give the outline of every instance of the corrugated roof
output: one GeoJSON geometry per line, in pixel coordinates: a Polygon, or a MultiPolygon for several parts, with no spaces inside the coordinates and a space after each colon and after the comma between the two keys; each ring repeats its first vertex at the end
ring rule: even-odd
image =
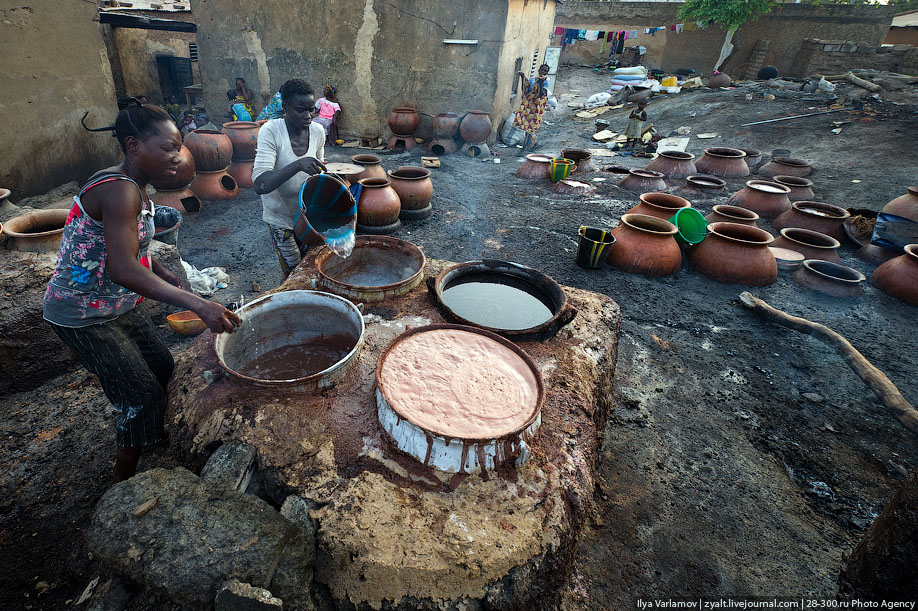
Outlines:
{"type": "Polygon", "coordinates": [[[190,0],[99,0],[99,11],[104,12],[153,11],[162,12],[191,12],[191,4],[190,0]]]}

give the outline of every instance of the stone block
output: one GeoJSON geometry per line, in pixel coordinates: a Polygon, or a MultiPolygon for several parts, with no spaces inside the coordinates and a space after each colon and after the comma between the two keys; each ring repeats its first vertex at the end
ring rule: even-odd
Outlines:
{"type": "Polygon", "coordinates": [[[824,45],[823,46],[823,51],[828,52],[835,52],[840,50],[842,45],[838,44],[826,44],[824,45]]]}
{"type": "Polygon", "coordinates": [[[302,528],[307,537],[313,537],[317,526],[314,519],[309,514],[309,512],[320,508],[320,505],[314,501],[295,495],[290,495],[285,499],[280,511],[281,515],[302,528]]]}
{"type": "Polygon", "coordinates": [[[214,611],[283,611],[283,601],[273,596],[268,590],[250,585],[234,579],[228,581],[220,588],[214,601],[214,611]]]}
{"type": "Polygon", "coordinates": [[[858,45],[850,43],[840,46],[840,51],[844,53],[852,53],[857,51],[858,45]]]}
{"type": "Polygon", "coordinates": [[[232,441],[222,445],[211,455],[201,472],[201,478],[206,482],[214,486],[227,490],[246,492],[252,478],[257,452],[253,446],[236,441],[232,441]]]}

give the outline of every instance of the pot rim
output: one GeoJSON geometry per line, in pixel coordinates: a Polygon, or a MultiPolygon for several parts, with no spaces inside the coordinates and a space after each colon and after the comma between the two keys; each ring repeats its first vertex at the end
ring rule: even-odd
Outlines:
{"type": "Polygon", "coordinates": [[[11,190],[4,188],[0,188],[0,201],[1,201],[7,198],[11,195],[11,190]]]}
{"type": "Polygon", "coordinates": [[[650,170],[642,169],[630,169],[628,174],[642,178],[661,179],[665,178],[665,175],[663,173],[650,170]]]}
{"type": "Polygon", "coordinates": [[[716,222],[708,225],[708,232],[726,240],[736,243],[757,247],[761,246],[766,247],[775,240],[774,236],[762,229],[749,225],[737,223],[725,222],[716,222]],[[741,231],[761,236],[761,240],[746,239],[730,235],[724,231],[741,231]]]}
{"type": "Polygon", "coordinates": [[[904,250],[906,255],[914,259],[918,262],[918,243],[914,244],[905,245],[904,250]]]}
{"type": "Polygon", "coordinates": [[[807,229],[801,228],[788,227],[780,230],[780,235],[785,238],[793,242],[803,245],[807,247],[828,250],[835,250],[841,246],[840,242],[835,238],[819,232],[807,229]],[[804,236],[808,236],[823,241],[829,241],[829,244],[816,244],[799,238],[804,236]],[[791,236],[790,233],[798,234],[797,238],[791,236]]]}
{"type": "Polygon", "coordinates": [[[678,210],[692,207],[692,204],[686,199],[672,194],[660,192],[647,192],[639,195],[639,199],[641,202],[650,206],[666,210],[678,210]],[[671,206],[656,202],[647,200],[648,196],[653,196],[655,198],[659,198],[665,201],[668,200],[675,204],[682,204],[671,206]]]}
{"type": "Polygon", "coordinates": [[[434,118],[442,117],[451,118],[458,118],[459,114],[458,113],[450,112],[443,112],[445,113],[440,113],[434,116],[434,118]]]}
{"type": "Polygon", "coordinates": [[[574,148],[564,148],[561,153],[563,158],[571,159],[572,157],[567,154],[570,153],[576,153],[580,158],[573,161],[581,161],[590,160],[592,157],[592,153],[584,149],[574,148]]]}
{"type": "Polygon", "coordinates": [[[551,156],[543,154],[535,153],[530,153],[525,156],[526,160],[529,161],[539,163],[550,163],[553,159],[551,156]]]}
{"type": "Polygon", "coordinates": [[[850,212],[843,208],[828,203],[806,200],[800,200],[792,203],[792,208],[798,212],[814,218],[832,220],[843,221],[851,216],[850,212]],[[837,216],[826,216],[815,214],[803,208],[818,209],[832,212],[837,214],[837,216]]]}
{"type": "Polygon", "coordinates": [[[761,156],[762,152],[758,149],[752,148],[738,148],[745,153],[747,157],[754,157],[761,156]]]}
{"type": "Polygon", "coordinates": [[[52,208],[50,209],[42,209],[29,211],[15,217],[8,219],[3,226],[3,235],[12,238],[22,238],[26,239],[46,237],[62,233],[66,225],[66,220],[69,214],[69,209],[63,208],[52,208]],[[31,216],[53,220],[60,216],[62,223],[60,228],[41,232],[31,232],[23,233],[10,228],[10,224],[18,219],[22,219],[31,216]]]}
{"type": "Polygon", "coordinates": [[[811,167],[810,163],[800,159],[788,157],[774,157],[771,161],[779,165],[783,165],[796,168],[802,168],[811,167]]]}
{"type": "Polygon", "coordinates": [[[402,180],[422,180],[430,178],[431,173],[428,169],[416,166],[402,166],[394,170],[389,170],[387,173],[390,177],[402,180]],[[420,176],[405,176],[398,174],[403,171],[408,171],[420,173],[420,176]]]}
{"type": "Polygon", "coordinates": [[[468,110],[466,114],[484,115],[488,115],[490,114],[486,111],[480,110],[468,110]]]}
{"type": "Polygon", "coordinates": [[[357,164],[366,166],[379,164],[383,161],[379,156],[363,153],[365,154],[361,154],[353,155],[351,158],[352,161],[357,164]]]}
{"type": "Polygon", "coordinates": [[[362,243],[367,247],[381,249],[380,246],[390,245],[393,249],[398,247],[411,252],[416,257],[420,257],[420,268],[405,280],[385,285],[362,285],[350,284],[337,279],[325,273],[323,269],[325,262],[331,256],[335,256],[327,246],[322,246],[316,254],[314,258],[318,274],[332,285],[360,291],[383,291],[391,290],[410,283],[423,274],[426,264],[426,258],[422,250],[417,245],[410,242],[389,236],[373,235],[365,235],[356,237],[355,249],[362,243]]]}
{"type": "Polygon", "coordinates": [[[746,157],[746,153],[742,150],[728,147],[712,147],[704,149],[704,154],[714,157],[729,159],[740,159],[746,157]]]}
{"type": "Polygon", "coordinates": [[[233,121],[229,122],[223,123],[222,128],[237,129],[254,129],[260,127],[259,124],[253,121],[233,121]]]}
{"type": "Polygon", "coordinates": [[[636,213],[623,214],[620,220],[621,223],[633,229],[647,233],[660,236],[674,236],[679,230],[675,225],[666,220],[648,215],[636,213]],[[657,229],[648,228],[646,225],[652,226],[656,225],[657,229]],[[645,224],[645,226],[640,226],[635,223],[640,222],[645,224]]]}
{"type": "Polygon", "coordinates": [[[382,188],[391,185],[390,181],[386,178],[378,177],[374,177],[370,178],[363,178],[358,181],[363,187],[368,188],[382,188]]]}
{"type": "Polygon", "coordinates": [[[743,207],[726,204],[719,204],[712,207],[712,211],[723,216],[741,219],[748,221],[755,221],[761,218],[756,212],[743,207]]]}
{"type": "Polygon", "coordinates": [[[676,160],[681,161],[690,161],[694,159],[695,155],[687,152],[676,150],[668,150],[666,151],[658,152],[658,156],[676,160]]]}
{"type": "Polygon", "coordinates": [[[198,128],[200,129],[191,130],[193,131],[189,133],[211,134],[215,134],[226,135],[221,131],[217,130],[198,128]]]}
{"type": "Polygon", "coordinates": [[[723,189],[726,185],[726,181],[715,176],[703,174],[694,174],[686,177],[686,181],[700,188],[707,189],[723,189]]]}
{"type": "Polygon", "coordinates": [[[417,114],[418,110],[416,108],[407,106],[398,106],[391,108],[391,112],[411,114],[417,114]]]}
{"type": "Polygon", "coordinates": [[[807,178],[787,175],[777,175],[772,177],[774,182],[781,184],[790,188],[812,188],[814,185],[813,181],[807,178]]]}
{"type": "Polygon", "coordinates": [[[856,285],[866,280],[866,276],[857,270],[847,266],[833,262],[826,261],[818,259],[808,259],[803,261],[802,266],[812,273],[829,280],[841,283],[856,285]],[[833,275],[824,269],[824,270],[817,269],[817,267],[827,268],[827,269],[845,273],[849,275],[854,275],[854,278],[845,278],[837,275],[833,275]]]}
{"type": "Polygon", "coordinates": [[[791,192],[790,188],[785,185],[775,182],[757,179],[746,181],[746,187],[754,190],[760,193],[776,196],[787,195],[791,192]],[[782,188],[784,190],[779,193],[771,191],[760,188],[765,185],[782,188]]]}

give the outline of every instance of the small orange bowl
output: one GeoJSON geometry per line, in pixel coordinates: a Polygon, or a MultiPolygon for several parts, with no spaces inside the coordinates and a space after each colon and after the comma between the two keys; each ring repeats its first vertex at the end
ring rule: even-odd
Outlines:
{"type": "Polygon", "coordinates": [[[207,328],[205,322],[192,311],[188,310],[171,314],[167,316],[167,321],[172,330],[178,334],[187,336],[199,334],[207,328]]]}

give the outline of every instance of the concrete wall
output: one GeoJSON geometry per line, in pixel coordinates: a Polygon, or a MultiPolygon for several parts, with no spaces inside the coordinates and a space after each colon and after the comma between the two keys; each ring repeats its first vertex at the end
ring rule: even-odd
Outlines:
{"type": "Polygon", "coordinates": [[[797,72],[796,76],[808,76],[818,74],[826,75],[841,74],[851,69],[862,68],[909,74],[918,74],[918,48],[910,45],[900,44],[892,46],[877,46],[860,44],[839,40],[806,39],[797,55],[795,61],[797,72]]]}
{"type": "Polygon", "coordinates": [[[444,111],[460,112],[471,109],[503,112],[509,102],[495,103],[495,99],[508,100],[506,80],[512,77],[513,61],[506,58],[545,47],[554,12],[554,0],[460,0],[432,2],[428,0],[355,0],[331,3],[318,0],[264,0],[254,4],[232,0],[205,0],[195,3],[201,70],[207,109],[214,119],[223,117],[225,92],[236,75],[244,76],[256,95],[256,106],[262,106],[288,78],[301,77],[312,83],[320,93],[325,83],[337,83],[343,111],[339,126],[344,135],[387,136],[386,117],[392,106],[412,105],[431,116],[444,111]],[[443,39],[478,39],[478,45],[443,44],[443,39]],[[538,13],[539,25],[529,24],[529,17],[538,13]],[[545,30],[540,41],[534,31],[542,26],[545,30]],[[508,60],[511,74],[504,74],[508,60]]]}
{"type": "MultiPolygon", "coordinates": [[[[157,56],[189,57],[189,43],[196,42],[196,33],[149,30],[118,27],[113,29],[113,39],[118,56],[126,95],[147,95],[150,102],[161,105],[163,102],[156,60],[157,56]]],[[[178,95],[179,103],[184,105],[184,97],[178,95]]],[[[196,71],[196,64],[192,64],[192,73],[196,71]]]]}
{"type": "Polygon", "coordinates": [[[0,117],[0,139],[3,143],[4,154],[0,156],[0,185],[14,191],[13,200],[45,192],[63,183],[84,180],[94,171],[118,161],[119,152],[115,139],[106,133],[88,133],[81,128],[80,117],[89,110],[88,123],[95,126],[111,124],[117,112],[115,93],[109,62],[96,16],[96,5],[88,2],[61,2],[57,0],[31,0],[13,8],[0,8],[0,47],[4,51],[0,68],[0,117]]]}

